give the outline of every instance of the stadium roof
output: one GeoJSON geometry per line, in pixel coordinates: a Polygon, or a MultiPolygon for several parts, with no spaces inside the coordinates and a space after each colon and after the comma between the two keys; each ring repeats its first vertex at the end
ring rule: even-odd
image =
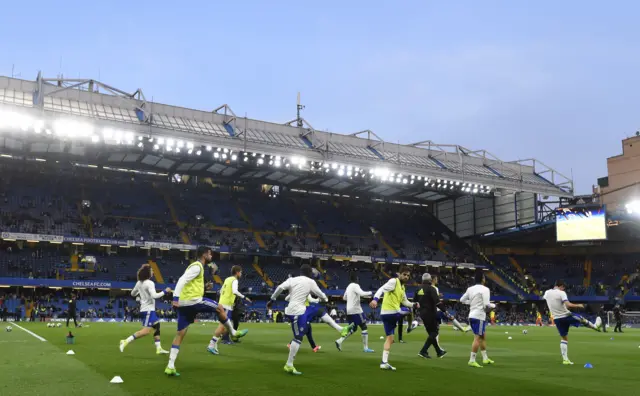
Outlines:
{"type": "Polygon", "coordinates": [[[286,185],[290,187],[340,193],[365,193],[402,200],[434,201],[454,195],[526,192],[552,196],[569,197],[573,195],[573,181],[536,159],[503,161],[485,150],[474,150],[452,144],[437,144],[428,140],[405,145],[386,142],[370,130],[345,135],[315,130],[303,117],[281,124],[238,117],[227,104],[208,112],[149,102],[140,88],[130,93],[91,79],[44,78],[39,75],[35,82],[0,76],[0,110],[4,111],[4,121],[0,118],[0,150],[27,155],[69,155],[102,165],[134,167],[168,173],[197,174],[240,180],[255,179],[266,183],[286,185]],[[33,133],[1,134],[12,127],[33,133]]]}

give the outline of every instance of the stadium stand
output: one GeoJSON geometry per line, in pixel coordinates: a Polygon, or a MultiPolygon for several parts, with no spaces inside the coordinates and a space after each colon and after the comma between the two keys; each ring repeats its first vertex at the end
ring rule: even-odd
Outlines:
{"type": "Polygon", "coordinates": [[[503,161],[486,151],[425,141],[405,145],[388,143],[369,130],[348,135],[316,131],[301,117],[284,125],[237,117],[227,104],[211,112],[147,102],[140,90],[130,95],[94,80],[72,81],[39,77],[35,82],[0,77],[0,216],[0,279],[5,307],[13,309],[44,306],[55,317],[65,309],[60,300],[74,289],[81,294],[79,308],[84,315],[121,318],[136,302],[127,295],[142,262],[153,265],[157,285],[173,285],[191,259],[190,255],[197,245],[212,246],[221,272],[213,277],[215,293],[233,264],[243,265],[242,291],[256,298],[250,317],[263,316],[265,299],[277,285],[298,272],[301,263],[313,264],[317,279],[339,311],[344,309],[340,298],[352,271],[357,271],[363,288],[374,290],[395,274],[399,265],[411,265],[412,277],[406,288],[412,296],[425,269],[440,276],[440,288],[452,311],[463,316],[466,308],[455,302],[470,284],[474,270],[485,269],[494,298],[507,302],[497,310],[499,320],[515,322],[530,320],[538,308],[540,295],[558,276],[566,279],[571,297],[598,305],[625,300],[632,302],[637,294],[637,254],[537,254],[487,249],[487,240],[478,237],[508,230],[518,235],[521,226],[542,221],[537,212],[540,196],[573,197],[572,181],[538,161],[503,161]]]}

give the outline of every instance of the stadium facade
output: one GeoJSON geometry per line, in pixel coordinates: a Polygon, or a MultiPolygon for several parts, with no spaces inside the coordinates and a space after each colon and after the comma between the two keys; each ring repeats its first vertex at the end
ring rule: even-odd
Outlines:
{"type": "Polygon", "coordinates": [[[607,158],[607,176],[603,177],[598,180],[598,185],[594,188],[594,192],[599,199],[600,203],[607,206],[608,211],[613,213],[618,212],[624,212],[627,205],[631,213],[639,211],[638,201],[640,197],[640,132],[635,135],[622,141],[622,154],[607,158]]]}

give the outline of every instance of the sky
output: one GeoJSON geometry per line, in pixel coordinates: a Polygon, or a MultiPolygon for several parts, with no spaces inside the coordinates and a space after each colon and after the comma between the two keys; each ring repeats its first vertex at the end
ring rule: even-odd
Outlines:
{"type": "Polygon", "coordinates": [[[295,119],[296,93],[301,92],[305,118],[316,129],[345,134],[370,129],[386,141],[407,144],[425,140],[487,150],[505,161],[534,158],[575,180],[576,193],[589,194],[598,177],[606,176],[606,158],[621,153],[621,140],[634,134],[640,125],[636,91],[640,82],[640,31],[637,26],[640,2],[628,0],[609,2],[584,0],[458,1],[286,1],[122,1],[118,0],[88,2],[35,0],[28,2],[13,1],[3,5],[0,20],[0,74],[34,81],[39,70],[47,77],[93,78],[131,93],[141,87],[148,100],[209,111],[226,102],[238,115],[280,123],[295,119]]]}

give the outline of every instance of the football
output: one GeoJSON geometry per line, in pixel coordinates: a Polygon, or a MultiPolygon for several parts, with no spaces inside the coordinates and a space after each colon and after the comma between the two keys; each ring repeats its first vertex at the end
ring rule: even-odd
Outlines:
{"type": "Polygon", "coordinates": [[[56,326],[57,328],[58,326],[58,328],[62,326],[62,324],[61,323],[57,323],[56,326]]]}
{"type": "Polygon", "coordinates": [[[51,323],[47,323],[46,327],[47,326],[49,328],[53,327],[53,324],[51,323]]]}
{"type": "Polygon", "coordinates": [[[12,330],[12,325],[11,327],[10,325],[6,327],[6,331],[9,332],[13,331],[12,330]]]}
{"type": "Polygon", "coordinates": [[[526,330],[527,329],[523,330],[523,334],[525,335],[529,332],[526,330]]]}

